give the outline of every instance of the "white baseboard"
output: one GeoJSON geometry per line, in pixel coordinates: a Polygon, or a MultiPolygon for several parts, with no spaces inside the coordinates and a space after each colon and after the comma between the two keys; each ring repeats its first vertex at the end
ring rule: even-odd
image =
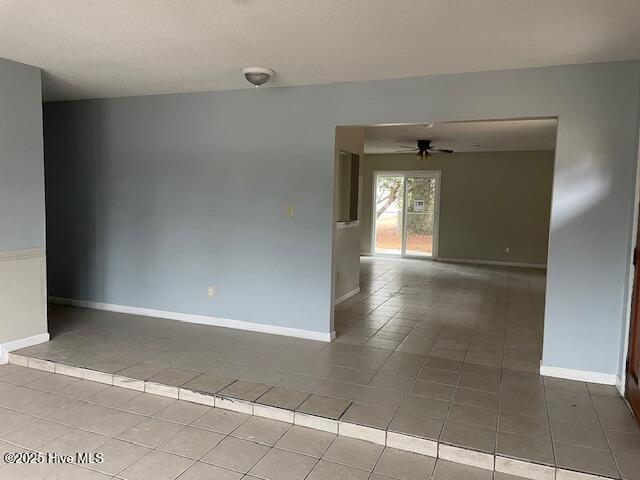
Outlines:
{"type": "Polygon", "coordinates": [[[553,367],[541,365],[540,368],[540,375],[564,379],[581,381],[600,384],[613,385],[619,385],[621,381],[617,375],[598,372],[562,368],[558,367],[553,367]]]}
{"type": "Polygon", "coordinates": [[[4,364],[8,363],[8,355],[10,352],[35,345],[49,341],[50,337],[49,333],[40,334],[0,344],[0,364],[4,364]]]}
{"type": "Polygon", "coordinates": [[[465,259],[463,258],[446,258],[440,257],[436,260],[442,262],[486,265],[505,266],[514,267],[531,268],[544,269],[548,268],[546,264],[515,262],[488,260],[465,259]]]}
{"type": "Polygon", "coordinates": [[[334,304],[337,305],[360,293],[360,287],[356,287],[358,288],[352,290],[341,296],[335,299],[335,300],[334,304]]]}
{"type": "Polygon", "coordinates": [[[335,332],[328,333],[278,326],[269,325],[202,315],[174,312],[97,302],[56,297],[49,297],[49,302],[54,303],[114,312],[160,318],[207,325],[279,335],[326,342],[331,342],[335,337],[335,332]]]}

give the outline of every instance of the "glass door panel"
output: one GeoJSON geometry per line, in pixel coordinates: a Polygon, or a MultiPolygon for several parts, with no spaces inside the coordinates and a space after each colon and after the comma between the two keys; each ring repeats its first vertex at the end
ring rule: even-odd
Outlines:
{"type": "Polygon", "coordinates": [[[435,212],[436,180],[433,176],[413,176],[407,175],[405,180],[406,188],[406,226],[405,230],[404,255],[432,257],[433,252],[435,212]]]}
{"type": "Polygon", "coordinates": [[[375,252],[381,254],[392,254],[401,255],[403,247],[403,234],[404,228],[403,223],[404,211],[403,213],[404,199],[404,175],[392,175],[378,174],[376,178],[375,207],[375,252]]]}

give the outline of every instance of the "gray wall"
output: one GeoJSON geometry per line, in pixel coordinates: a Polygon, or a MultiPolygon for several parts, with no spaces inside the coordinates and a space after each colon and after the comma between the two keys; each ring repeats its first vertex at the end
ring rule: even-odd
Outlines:
{"type": "Polygon", "coordinates": [[[41,82],[39,69],[0,58],[0,251],[39,247],[44,247],[45,241],[44,228],[45,222],[42,124],[41,82]]]}
{"type": "Polygon", "coordinates": [[[51,291],[53,295],[152,308],[206,314],[326,332],[330,328],[334,142],[335,126],[548,116],[559,116],[550,236],[543,361],[545,365],[618,374],[632,240],[632,216],[637,149],[639,66],[637,61],[477,73],[303,87],[142,97],[49,104],[46,109],[46,162],[51,291]],[[283,214],[287,201],[296,204],[296,216],[291,220],[283,214]],[[218,286],[218,299],[206,300],[206,285],[218,286]]]}
{"type": "Polygon", "coordinates": [[[16,346],[10,343],[47,332],[46,311],[45,258],[45,219],[41,79],[40,69],[0,58],[0,362],[5,361],[7,352],[16,346]]]}
{"type": "Polygon", "coordinates": [[[362,186],[361,251],[367,254],[371,253],[372,204],[373,172],[377,170],[437,170],[441,172],[439,232],[438,253],[440,258],[498,261],[545,265],[547,261],[547,251],[553,174],[554,152],[535,151],[531,152],[464,152],[447,155],[432,155],[428,161],[421,161],[419,166],[414,154],[366,155],[361,163],[362,186]]]}

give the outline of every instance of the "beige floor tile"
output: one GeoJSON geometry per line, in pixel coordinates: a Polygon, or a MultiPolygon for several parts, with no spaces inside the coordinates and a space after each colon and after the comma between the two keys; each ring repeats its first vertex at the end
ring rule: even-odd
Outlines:
{"type": "Polygon", "coordinates": [[[405,393],[409,391],[413,383],[414,379],[410,377],[381,373],[377,373],[372,379],[368,385],[382,389],[388,389],[405,393]]]}
{"type": "Polygon", "coordinates": [[[420,372],[418,377],[423,380],[438,383],[449,385],[457,385],[460,375],[458,372],[453,372],[425,367],[420,372]]]}
{"type": "Polygon", "coordinates": [[[609,442],[612,451],[616,453],[624,453],[636,455],[640,455],[640,431],[636,433],[630,433],[611,430],[606,430],[605,432],[609,442]]]}
{"type": "Polygon", "coordinates": [[[252,402],[254,401],[268,391],[272,387],[269,385],[241,380],[236,380],[236,381],[218,392],[218,395],[252,402]]]}
{"type": "Polygon", "coordinates": [[[398,412],[387,430],[428,439],[435,440],[439,438],[444,422],[443,420],[432,418],[410,413],[398,412]]]}
{"type": "Polygon", "coordinates": [[[577,470],[597,475],[603,475],[615,478],[619,475],[612,455],[608,452],[565,444],[558,442],[554,442],[554,448],[556,459],[556,464],[560,467],[577,470]]]}
{"type": "Polygon", "coordinates": [[[494,410],[498,410],[499,396],[493,393],[470,389],[466,388],[458,387],[453,398],[453,402],[457,404],[466,405],[494,410]]]}
{"type": "Polygon", "coordinates": [[[109,407],[121,407],[123,404],[140,395],[140,392],[123,388],[103,385],[108,388],[101,389],[96,393],[86,397],[86,401],[97,404],[109,407]]]}
{"type": "Polygon", "coordinates": [[[505,432],[498,432],[496,452],[501,455],[522,460],[526,460],[549,465],[554,465],[554,454],[553,447],[550,440],[542,438],[523,435],[519,435],[505,432]]]}
{"type": "Polygon", "coordinates": [[[200,459],[201,461],[244,473],[246,473],[269,451],[269,447],[256,443],[233,437],[227,437],[200,459]]]}
{"type": "Polygon", "coordinates": [[[52,375],[45,376],[29,383],[29,388],[51,392],[57,392],[70,384],[81,381],[80,379],[58,374],[50,374],[52,375]]]}
{"type": "Polygon", "coordinates": [[[193,426],[210,430],[224,434],[229,434],[250,418],[248,414],[239,413],[217,408],[213,408],[193,422],[192,425],[193,426]]]}
{"type": "Polygon", "coordinates": [[[396,410],[395,408],[375,407],[358,403],[352,403],[342,416],[340,421],[343,421],[365,426],[382,429],[386,429],[394,417],[396,410]]]}
{"type": "Polygon", "coordinates": [[[114,438],[96,448],[95,452],[103,454],[103,462],[90,465],[88,468],[111,475],[115,475],[137,461],[145,455],[149,453],[150,449],[114,438]]]}
{"type": "Polygon", "coordinates": [[[190,458],[195,460],[199,459],[224,439],[224,435],[207,430],[187,426],[171,436],[159,445],[156,449],[166,452],[190,458]]]}
{"type": "Polygon", "coordinates": [[[395,449],[391,448],[385,448],[374,470],[374,472],[403,480],[421,480],[430,478],[436,462],[435,458],[395,449]]]}
{"type": "Polygon", "coordinates": [[[24,463],[10,464],[6,465],[0,469],[0,480],[43,480],[62,468],[64,465],[52,463],[46,463],[24,463]]]}
{"type": "Polygon", "coordinates": [[[447,401],[430,398],[409,394],[400,408],[400,412],[412,413],[437,419],[445,420],[446,416],[451,404],[447,401]]]}
{"type": "Polygon", "coordinates": [[[548,405],[549,418],[553,422],[561,422],[568,423],[585,427],[598,427],[600,423],[594,407],[574,407],[569,405],[551,404],[548,405]]]}
{"type": "Polygon", "coordinates": [[[273,448],[263,456],[249,472],[252,475],[268,480],[304,480],[317,462],[315,458],[288,451],[281,450],[273,448]]]}
{"type": "Polygon", "coordinates": [[[42,419],[38,419],[2,437],[5,440],[28,449],[36,449],[45,443],[53,440],[72,430],[74,427],[42,419]]]}
{"type": "Polygon", "coordinates": [[[180,476],[180,480],[233,480],[246,479],[247,477],[240,473],[217,466],[199,462],[196,462],[180,476]]]}
{"type": "Polygon", "coordinates": [[[537,418],[503,412],[499,414],[498,425],[498,429],[501,431],[518,434],[534,436],[547,439],[551,437],[549,422],[546,418],[544,419],[537,418]]]}
{"type": "Polygon", "coordinates": [[[272,446],[291,428],[291,424],[265,418],[251,416],[249,419],[232,432],[232,436],[255,442],[272,446]]]}
{"type": "Polygon", "coordinates": [[[172,403],[163,409],[153,414],[153,417],[173,422],[184,424],[190,424],[211,410],[211,407],[196,404],[180,400],[177,400],[172,403]]]}
{"type": "Polygon", "coordinates": [[[112,374],[116,372],[121,371],[127,368],[132,366],[138,362],[132,359],[122,357],[110,356],[95,362],[88,364],[87,367],[94,370],[98,371],[112,374]]]}
{"type": "Polygon", "coordinates": [[[69,383],[55,392],[56,393],[78,399],[87,400],[103,391],[107,390],[109,386],[105,384],[86,380],[76,379],[77,381],[69,383]]]}
{"type": "Polygon", "coordinates": [[[508,474],[499,472],[494,472],[494,480],[522,480],[526,477],[522,477],[508,474]]]}
{"type": "Polygon", "coordinates": [[[447,419],[460,423],[488,429],[497,429],[498,416],[496,411],[489,409],[464,405],[452,404],[447,419]]]}
{"type": "Polygon", "coordinates": [[[369,472],[351,467],[343,465],[336,464],[322,460],[320,460],[313,468],[306,480],[341,480],[345,479],[352,480],[365,480],[369,478],[369,472]]]}
{"type": "Polygon", "coordinates": [[[126,412],[99,406],[95,406],[97,408],[83,418],[78,427],[100,434],[110,436],[115,436],[130,428],[144,419],[144,417],[126,412]]]}
{"type": "Polygon", "coordinates": [[[0,408],[0,436],[4,436],[21,428],[37,420],[35,417],[4,408],[0,408]]]}
{"type": "Polygon", "coordinates": [[[0,377],[3,377],[10,374],[15,373],[24,369],[26,369],[26,367],[13,364],[3,364],[5,365],[0,365],[0,377]]]}
{"type": "Polygon", "coordinates": [[[278,448],[291,451],[302,454],[319,458],[324,454],[336,437],[336,435],[318,430],[302,427],[295,425],[281,437],[276,444],[278,448]]]}
{"type": "Polygon", "coordinates": [[[41,452],[57,452],[64,455],[74,455],[78,452],[89,452],[94,450],[107,442],[110,437],[78,429],[74,429],[51,441],[45,443],[37,449],[41,452]]]}
{"type": "MultiPolygon", "coordinates": [[[[527,416],[545,419],[547,418],[547,408],[544,399],[541,400],[537,397],[530,394],[531,393],[523,392],[525,393],[511,394],[501,394],[499,409],[502,412],[512,413],[527,416]]],[[[559,416],[561,421],[562,415],[559,416]]]]}
{"type": "Polygon", "coordinates": [[[165,385],[177,386],[181,386],[199,376],[201,372],[186,370],[175,368],[168,368],[153,376],[148,379],[149,381],[165,385]]]}
{"type": "Polygon", "coordinates": [[[574,445],[609,451],[609,446],[603,430],[599,427],[595,428],[589,427],[584,427],[558,422],[551,422],[551,427],[553,440],[574,445]]]}
{"type": "Polygon", "coordinates": [[[417,380],[411,389],[410,394],[442,400],[449,402],[453,399],[453,395],[455,390],[454,386],[422,380],[417,380]]]}
{"type": "Polygon", "coordinates": [[[192,460],[158,451],[152,451],[117,475],[126,480],[175,480],[194,463],[192,460]]]}
{"type": "Polygon", "coordinates": [[[142,380],[146,380],[168,368],[166,366],[155,364],[151,362],[140,362],[133,365],[113,373],[117,373],[118,376],[142,380]]]}
{"type": "Polygon", "coordinates": [[[619,468],[621,475],[624,480],[640,480],[640,456],[618,453],[614,453],[615,460],[619,468]]]}
{"type": "Polygon", "coordinates": [[[344,413],[351,403],[350,401],[322,396],[313,394],[298,407],[297,411],[309,414],[332,419],[338,419],[344,413]]]}
{"type": "Polygon", "coordinates": [[[183,428],[181,424],[176,423],[153,418],[146,418],[128,430],[122,433],[118,437],[119,439],[137,444],[149,448],[155,448],[167,439],[175,434],[183,428]]]}
{"type": "Polygon", "coordinates": [[[459,380],[458,386],[493,393],[499,393],[500,389],[500,374],[484,374],[468,373],[463,370],[459,380]]]}
{"type": "MultiPolygon", "coordinates": [[[[310,393],[322,397],[354,402],[341,418],[354,424],[384,425],[399,408],[415,380],[415,386],[402,412],[395,414],[389,430],[427,438],[439,437],[444,422],[405,410],[441,416],[437,408],[426,409],[417,397],[448,402],[453,387],[459,385],[448,419],[471,427],[459,429],[467,432],[497,429],[498,418],[487,411],[495,413],[495,393],[501,391],[499,431],[507,436],[528,433],[540,440],[550,440],[544,382],[536,370],[542,335],[544,280],[543,272],[473,266],[376,259],[362,259],[362,293],[337,307],[336,330],[389,343],[377,345],[396,349],[336,343],[328,345],[310,341],[175,322],[56,306],[49,309],[54,322],[56,317],[73,321],[55,326],[58,333],[49,343],[24,350],[39,358],[77,365],[90,365],[99,372],[118,372],[138,379],[153,376],[169,384],[186,381],[197,390],[215,393],[237,380],[279,386],[270,390],[273,402],[291,402],[289,409],[298,408],[310,393]],[[278,389],[288,389],[299,393],[278,396],[278,389]],[[190,378],[198,372],[211,372],[190,378]]],[[[0,405],[27,414],[49,418],[55,415],[66,423],[112,434],[111,423],[121,425],[126,421],[110,412],[152,414],[164,409],[166,415],[170,404],[158,404],[143,396],[121,403],[111,403],[106,391],[103,402],[125,411],[89,408],[71,398],[45,393],[65,388],[76,397],[88,398],[91,383],[75,380],[75,387],[53,374],[28,383],[44,391],[35,392],[0,381],[0,405]],[[102,417],[97,424],[91,418],[102,417]]],[[[551,420],[572,425],[554,435],[564,441],[602,447],[595,432],[601,421],[610,431],[636,434],[640,431],[616,391],[584,383],[550,379],[546,382],[551,420]]],[[[248,417],[232,418],[217,413],[205,414],[202,419],[174,418],[167,420],[199,423],[210,432],[229,434],[248,417]]],[[[609,440],[618,452],[637,451],[632,438],[613,434],[609,440]]],[[[25,369],[0,367],[0,376],[20,373],[25,369]]],[[[269,392],[258,401],[269,402],[269,392]]],[[[322,446],[315,446],[306,452],[322,450],[322,446]]],[[[279,441],[286,445],[287,434],[279,441]]]]}
{"type": "Polygon", "coordinates": [[[380,456],[384,447],[372,443],[350,438],[340,436],[336,438],[323,457],[325,460],[365,470],[372,471],[380,456]]]}
{"type": "Polygon", "coordinates": [[[37,380],[51,375],[51,373],[40,370],[37,370],[28,368],[24,368],[24,369],[16,371],[7,375],[2,376],[2,382],[4,382],[16,385],[24,385],[37,380]]]}
{"type": "Polygon", "coordinates": [[[493,476],[493,472],[488,470],[446,461],[442,460],[438,460],[433,476],[433,480],[492,480],[493,476]]]}
{"type": "Polygon", "coordinates": [[[215,394],[235,381],[235,379],[213,374],[208,373],[199,376],[181,386],[181,387],[205,393],[215,394]]]}
{"type": "Polygon", "coordinates": [[[307,393],[297,391],[279,387],[273,387],[257,399],[256,402],[262,404],[270,406],[292,410],[296,410],[310,395],[307,393]]]}
{"type": "Polygon", "coordinates": [[[75,465],[67,465],[47,478],[47,480],[108,480],[112,478],[111,476],[106,474],[75,465]]]}
{"type": "Polygon", "coordinates": [[[494,430],[471,425],[458,423],[448,418],[445,424],[439,440],[443,443],[488,453],[494,453],[496,440],[496,431],[494,430]]]}
{"type": "Polygon", "coordinates": [[[141,415],[151,415],[165,408],[174,402],[174,399],[146,393],[140,393],[117,408],[141,415]]]}

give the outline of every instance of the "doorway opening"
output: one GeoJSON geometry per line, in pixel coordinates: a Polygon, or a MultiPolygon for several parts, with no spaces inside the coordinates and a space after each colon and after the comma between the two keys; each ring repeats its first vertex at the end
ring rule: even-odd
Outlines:
{"type": "Polygon", "coordinates": [[[539,373],[543,348],[547,260],[557,124],[557,118],[541,118],[408,124],[349,126],[336,128],[335,205],[332,330],[338,342],[435,358],[436,363],[442,347],[468,353],[463,361],[495,369],[504,368],[539,373]],[[345,168],[340,151],[358,154],[357,172],[345,168]],[[486,328],[497,333],[491,345],[480,345],[486,328]],[[464,309],[449,307],[464,304],[464,309]]]}
{"type": "Polygon", "coordinates": [[[373,254],[391,255],[421,258],[437,258],[440,171],[375,171],[373,177],[373,230],[373,254]]]}

